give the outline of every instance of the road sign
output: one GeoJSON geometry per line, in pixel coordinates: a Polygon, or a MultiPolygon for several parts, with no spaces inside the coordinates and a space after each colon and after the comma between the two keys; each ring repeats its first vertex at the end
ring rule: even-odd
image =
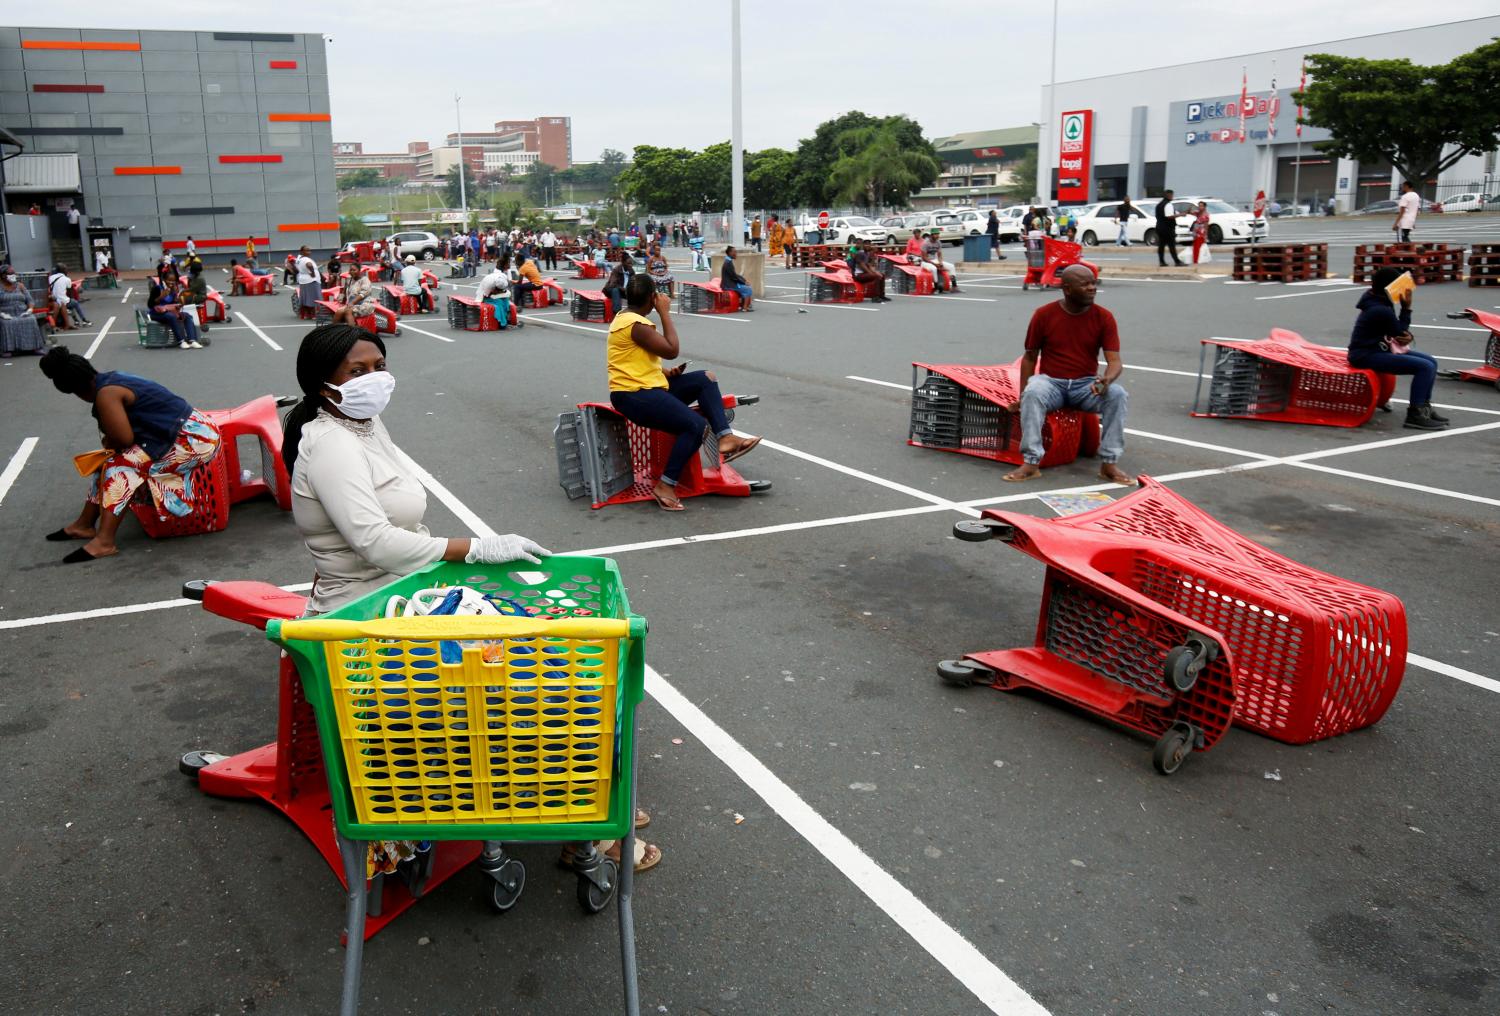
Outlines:
{"type": "Polygon", "coordinates": [[[820,214],[818,218],[818,224],[820,229],[825,229],[829,226],[830,216],[828,211],[824,210],[820,214]]]}

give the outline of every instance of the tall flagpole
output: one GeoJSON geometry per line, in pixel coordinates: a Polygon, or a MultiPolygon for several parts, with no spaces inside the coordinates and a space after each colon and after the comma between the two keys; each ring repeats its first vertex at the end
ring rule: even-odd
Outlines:
{"type": "Polygon", "coordinates": [[[732,0],[731,8],[732,24],[732,146],[731,169],[732,179],[731,237],[730,244],[739,244],[743,233],[744,211],[741,58],[741,35],[740,0],[732,0]]]}
{"type": "Polygon", "coordinates": [[[1043,143],[1048,146],[1045,161],[1039,161],[1043,171],[1043,186],[1039,188],[1041,201],[1045,205],[1050,206],[1053,200],[1051,187],[1052,161],[1057,151],[1056,142],[1052,140],[1054,136],[1056,71],[1057,31],[1059,0],[1053,0],[1053,11],[1051,47],[1051,66],[1049,80],[1047,118],[1044,134],[1045,141],[1039,137],[1039,148],[1043,143]]]}

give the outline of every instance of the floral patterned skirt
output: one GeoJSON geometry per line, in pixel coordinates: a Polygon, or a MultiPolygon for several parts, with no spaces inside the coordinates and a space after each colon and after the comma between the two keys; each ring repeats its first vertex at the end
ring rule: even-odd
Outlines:
{"type": "Polygon", "coordinates": [[[113,453],[95,476],[87,500],[116,515],[122,515],[143,485],[147,488],[159,514],[185,517],[192,514],[198,479],[193,472],[209,462],[220,449],[221,437],[217,427],[203,414],[195,410],[184,423],[172,445],[160,458],[154,460],[138,445],[113,453]]]}

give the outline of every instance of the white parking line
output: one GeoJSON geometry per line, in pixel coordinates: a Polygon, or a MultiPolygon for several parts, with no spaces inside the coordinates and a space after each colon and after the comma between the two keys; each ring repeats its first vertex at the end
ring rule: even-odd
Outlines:
{"type": "Polygon", "coordinates": [[[1489,329],[1483,328],[1451,326],[1414,324],[1409,327],[1423,329],[1468,332],[1488,333],[1489,329]]]}
{"type": "Polygon", "coordinates": [[[953,301],[968,302],[982,302],[991,303],[998,301],[994,298],[982,298],[958,296],[946,293],[942,294],[912,294],[892,293],[891,296],[918,299],[936,299],[945,302],[953,301]]]}
{"type": "Polygon", "coordinates": [[[452,343],[456,341],[452,338],[435,333],[408,323],[403,317],[398,325],[404,330],[410,330],[445,342],[452,343]]]}
{"type": "Polygon", "coordinates": [[[112,326],[116,320],[116,316],[110,316],[103,325],[99,333],[88,348],[84,355],[85,359],[92,359],[112,326]]]}
{"type": "Polygon", "coordinates": [[[1253,298],[1257,301],[1272,300],[1322,295],[1348,295],[1354,287],[1347,287],[1343,288],[1321,288],[1312,291],[1259,297],[1253,298]]]}
{"type": "Polygon", "coordinates": [[[39,439],[35,436],[24,439],[5,467],[4,471],[0,473],[0,504],[3,504],[4,499],[20,474],[37,444],[39,439]]]}
{"type": "Polygon", "coordinates": [[[271,348],[276,351],[282,351],[283,348],[273,340],[242,312],[237,312],[239,320],[271,348]]]}
{"type": "Polygon", "coordinates": [[[120,299],[120,303],[122,304],[126,303],[128,299],[133,292],[133,287],[128,287],[120,299]]]}
{"type": "Polygon", "coordinates": [[[763,297],[755,302],[811,308],[832,309],[851,311],[870,312],[879,312],[879,308],[837,303],[807,303],[799,301],[775,300],[763,297]]]}

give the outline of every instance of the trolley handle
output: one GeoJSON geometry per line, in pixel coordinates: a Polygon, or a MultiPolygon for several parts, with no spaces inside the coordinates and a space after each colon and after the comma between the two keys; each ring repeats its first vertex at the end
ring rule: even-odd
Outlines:
{"type": "Polygon", "coordinates": [[[585,640],[639,638],[645,634],[645,619],[507,617],[488,615],[450,615],[399,617],[360,621],[320,618],[269,621],[266,626],[267,638],[273,641],[339,641],[365,638],[421,640],[487,640],[538,637],[552,637],[585,640]]]}

